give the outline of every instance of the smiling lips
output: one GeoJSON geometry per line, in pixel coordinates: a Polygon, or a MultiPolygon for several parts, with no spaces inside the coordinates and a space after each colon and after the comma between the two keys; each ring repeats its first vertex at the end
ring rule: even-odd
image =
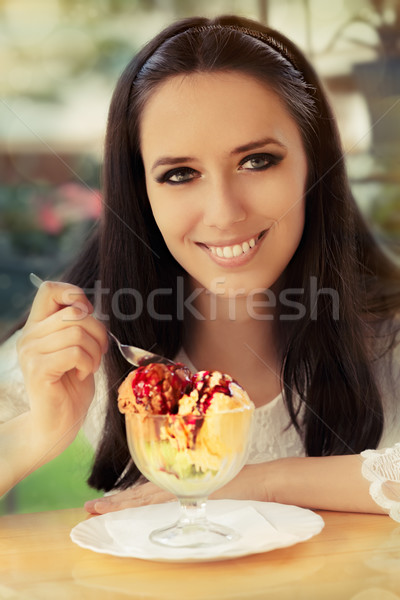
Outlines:
{"type": "Polygon", "coordinates": [[[268,230],[263,230],[257,237],[253,237],[243,242],[232,245],[226,246],[215,246],[211,245],[199,244],[210,251],[213,257],[229,259],[241,257],[251,251],[263,237],[268,230]]]}

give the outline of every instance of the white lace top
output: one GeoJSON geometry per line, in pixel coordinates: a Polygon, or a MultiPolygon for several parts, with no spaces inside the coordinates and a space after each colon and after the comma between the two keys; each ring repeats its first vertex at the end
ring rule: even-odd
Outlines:
{"type": "MultiPolygon", "coordinates": [[[[378,449],[365,451],[361,454],[366,459],[362,467],[362,473],[371,483],[370,492],[373,499],[381,506],[389,510],[392,517],[400,521],[400,501],[388,500],[384,493],[384,483],[388,480],[400,483],[400,442],[400,413],[400,343],[395,349],[376,362],[378,380],[382,393],[385,415],[385,428],[378,449]]],[[[248,464],[265,462],[280,458],[299,456],[305,456],[304,447],[300,436],[292,425],[288,427],[290,420],[281,394],[267,404],[256,408],[248,464]]],[[[16,348],[17,332],[0,347],[0,422],[4,422],[28,410],[29,404],[20,367],[18,363],[16,348]]],[[[95,396],[89,410],[83,427],[84,433],[95,449],[99,442],[105,417],[107,401],[107,386],[104,372],[101,368],[96,375],[96,389],[95,396]]],[[[187,365],[194,373],[196,369],[182,350],[176,358],[187,365]]]]}

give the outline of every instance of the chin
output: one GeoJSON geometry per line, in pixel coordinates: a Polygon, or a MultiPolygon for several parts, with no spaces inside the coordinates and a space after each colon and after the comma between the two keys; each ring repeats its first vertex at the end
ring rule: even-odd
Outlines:
{"type": "Polygon", "coordinates": [[[210,293],[222,298],[232,299],[235,298],[246,298],[259,295],[270,289],[275,283],[277,278],[267,278],[263,277],[255,278],[250,281],[242,275],[238,274],[234,276],[221,276],[202,284],[210,293]]]}

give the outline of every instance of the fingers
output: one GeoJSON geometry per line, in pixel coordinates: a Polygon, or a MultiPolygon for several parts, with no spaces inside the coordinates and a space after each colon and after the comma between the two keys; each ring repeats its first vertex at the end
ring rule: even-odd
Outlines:
{"type": "Polygon", "coordinates": [[[17,343],[19,360],[24,373],[32,382],[37,381],[42,377],[51,383],[55,381],[68,371],[75,368],[79,380],[83,381],[88,375],[97,371],[100,365],[102,356],[108,349],[108,339],[106,330],[103,324],[90,315],[93,310],[92,306],[81,289],[76,286],[62,283],[44,282],[41,286],[33,304],[30,316],[23,330],[23,335],[17,343]]]}
{"type": "Polygon", "coordinates": [[[40,362],[35,360],[29,361],[24,371],[29,378],[30,383],[34,384],[41,380],[45,383],[51,384],[59,380],[64,374],[75,368],[77,376],[80,381],[84,381],[88,375],[93,374],[98,368],[95,364],[93,357],[84,349],[77,346],[72,346],[58,350],[52,350],[46,360],[48,361],[46,367],[45,377],[40,368],[40,362]]]}
{"type": "Polygon", "coordinates": [[[96,509],[96,504],[101,502],[102,501],[101,497],[100,499],[95,499],[88,501],[87,500],[84,504],[84,508],[88,513],[93,514],[100,514],[96,509]]]}
{"type": "Polygon", "coordinates": [[[83,327],[77,326],[71,326],[62,330],[62,337],[59,331],[51,333],[44,339],[35,340],[35,346],[37,351],[44,355],[52,354],[64,350],[74,350],[77,355],[77,367],[80,359],[85,360],[85,355],[89,358],[92,365],[91,372],[97,371],[100,365],[102,354],[102,348],[95,337],[92,337],[83,327]]]}
{"type": "Polygon", "coordinates": [[[28,325],[24,328],[24,343],[28,344],[32,342],[36,344],[41,340],[50,338],[52,334],[57,332],[60,336],[60,340],[64,339],[75,343],[75,345],[84,346],[85,343],[90,342],[90,338],[96,342],[99,348],[100,353],[105,353],[108,348],[108,338],[106,329],[103,324],[90,315],[82,319],[80,309],[72,306],[60,309],[60,310],[39,323],[35,323],[28,325]]]}
{"type": "Polygon", "coordinates": [[[53,320],[50,316],[51,323],[35,324],[18,343],[18,356],[21,367],[28,380],[32,382],[44,377],[50,383],[56,381],[65,373],[73,368],[77,369],[78,379],[82,381],[89,375],[97,371],[100,366],[103,353],[107,350],[107,337],[104,326],[91,317],[82,322],[66,325],[57,314],[53,320]],[[53,323],[58,319],[60,323],[53,323]]]}
{"type": "Polygon", "coordinates": [[[84,506],[85,510],[92,514],[103,514],[120,510],[151,504],[156,504],[175,501],[176,497],[172,494],[159,488],[155,485],[151,483],[146,483],[141,485],[137,485],[112,495],[86,502],[84,506]]]}
{"type": "Polygon", "coordinates": [[[27,321],[28,324],[41,321],[60,310],[61,308],[69,306],[74,306],[76,310],[75,315],[76,321],[79,317],[82,319],[93,312],[93,307],[87,298],[82,289],[74,285],[66,283],[46,281],[41,284],[34,300],[30,314],[27,321]]]}

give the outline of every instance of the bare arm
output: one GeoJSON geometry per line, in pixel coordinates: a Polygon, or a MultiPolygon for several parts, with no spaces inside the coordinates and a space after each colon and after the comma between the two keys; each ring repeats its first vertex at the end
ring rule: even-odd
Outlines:
{"type": "Polygon", "coordinates": [[[281,459],[266,465],[267,469],[264,478],[264,484],[268,491],[269,483],[269,470],[272,497],[270,499],[277,502],[310,508],[354,512],[384,513],[385,511],[373,501],[369,493],[369,483],[361,474],[362,459],[361,455],[347,455],[345,456],[311,457],[304,458],[300,457],[281,459]]]}
{"type": "Polygon", "coordinates": [[[69,444],[72,440],[68,432],[63,436],[49,436],[43,437],[39,436],[33,425],[30,410],[5,423],[0,424],[0,497],[32,472],[61,453],[69,444]]]}
{"type": "Polygon", "coordinates": [[[67,284],[46,282],[40,288],[34,301],[30,315],[17,343],[18,355],[29,403],[29,411],[0,425],[0,496],[28,474],[63,451],[74,439],[82,424],[94,394],[94,373],[99,367],[102,355],[107,349],[107,336],[104,326],[91,315],[93,309],[81,289],[67,284]]]}
{"type": "MultiPolygon", "coordinates": [[[[236,478],[212,495],[211,499],[229,498],[247,500],[268,501],[294,505],[308,508],[355,512],[385,513],[385,511],[373,501],[369,494],[369,483],[361,474],[362,458],[358,455],[324,457],[286,458],[264,463],[245,466],[236,478]]],[[[174,499],[172,495],[161,490],[152,483],[145,483],[107,497],[85,503],[86,510],[95,513],[103,513],[145,504],[165,502],[174,499]]]]}

